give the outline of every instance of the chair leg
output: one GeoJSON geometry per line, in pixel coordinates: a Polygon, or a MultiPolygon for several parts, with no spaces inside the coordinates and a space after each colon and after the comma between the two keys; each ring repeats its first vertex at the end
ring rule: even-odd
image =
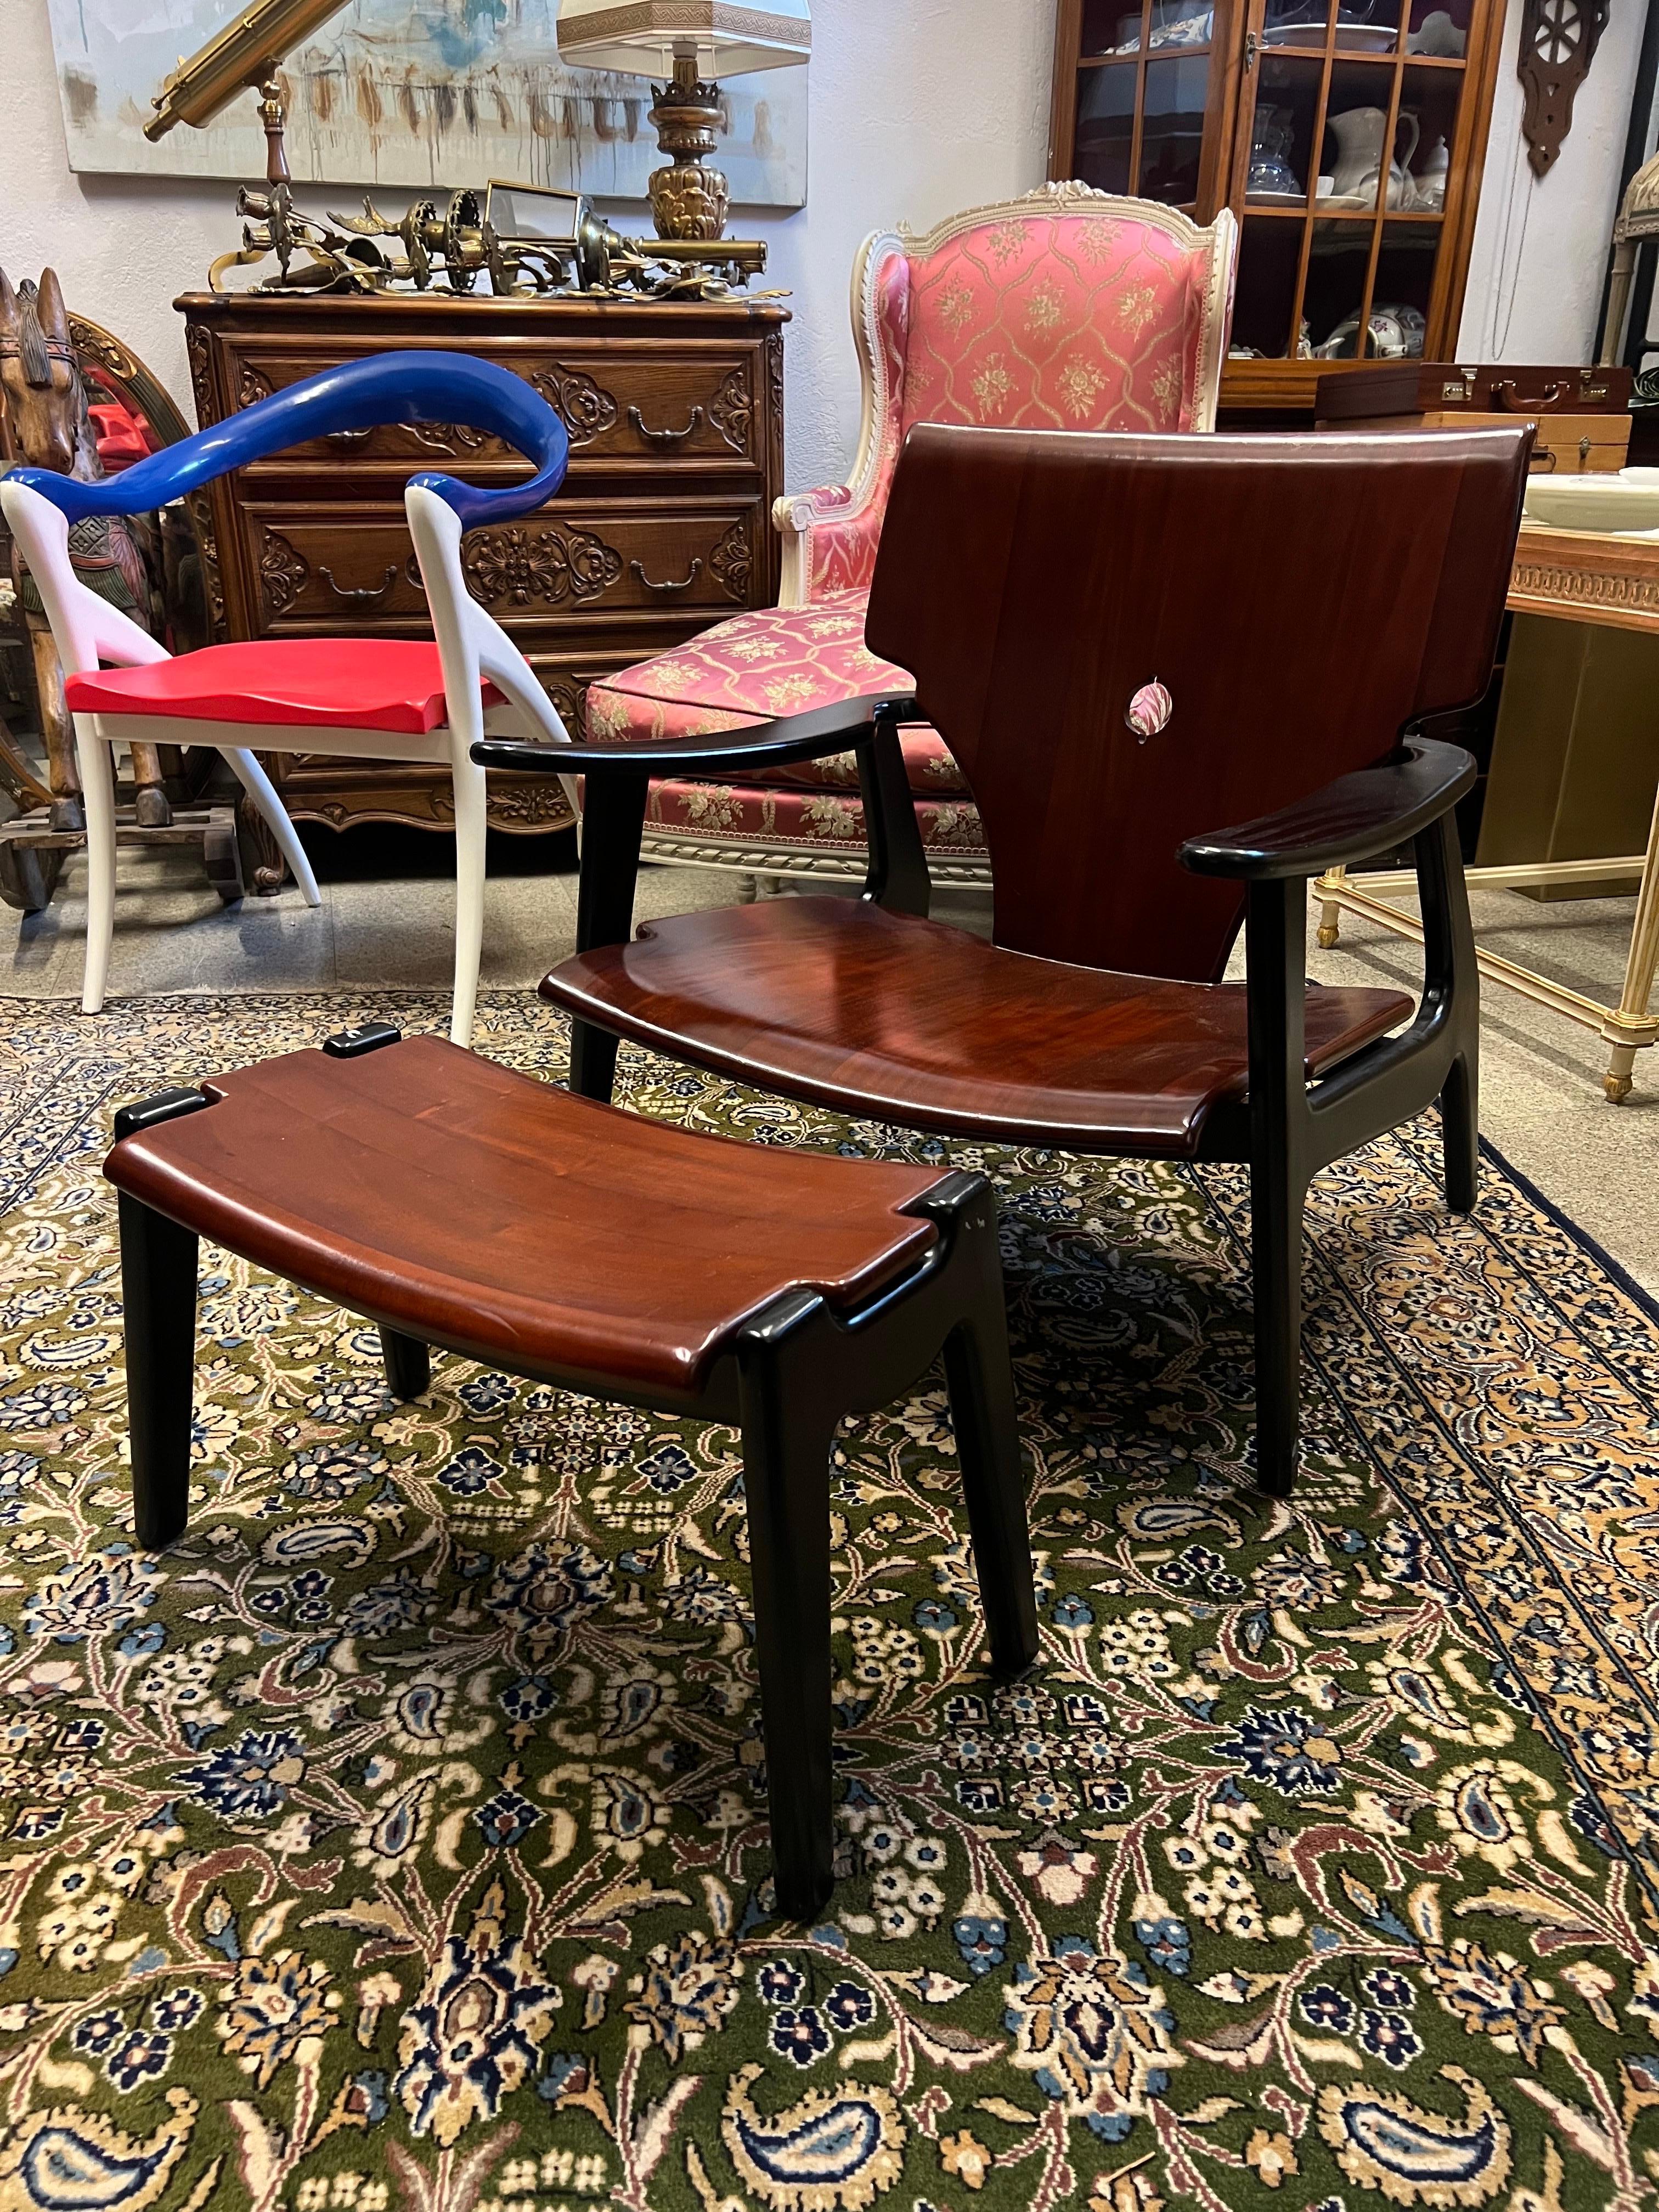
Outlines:
{"type": "MultiPolygon", "coordinates": [[[[981,1600],[994,1671],[1004,1677],[1018,1674],[1035,1659],[1038,1647],[1030,1546],[1006,1318],[1006,1300],[993,1214],[987,1231],[978,1235],[972,1312],[948,1336],[944,1349],[945,1366],[981,1600]]],[[[957,1235],[975,1235],[964,1224],[957,1235]]]]}
{"type": "Polygon", "coordinates": [[[485,772],[469,759],[457,762],[453,768],[455,820],[456,884],[455,957],[451,1042],[465,1049],[471,1044],[481,959],[486,860],[487,804],[485,772]]]}
{"type": "Polygon", "coordinates": [[[113,761],[110,744],[94,738],[76,742],[84,813],[88,871],[88,908],[82,1009],[88,1015],[101,1012],[105,1001],[112,936],[116,870],[113,761]]]}
{"type": "Polygon", "coordinates": [[[746,1365],[743,1378],[743,1452],[777,1909],[786,1919],[809,1921],[821,1910],[833,1889],[832,1743],[829,1468],[836,1421],[787,1343],[764,1348],[746,1365]]]}
{"type": "Polygon", "coordinates": [[[381,1326],[379,1333],[386,1383],[392,1396],[402,1402],[421,1398],[430,1386],[430,1348],[422,1341],[381,1326]]]}
{"type": "Polygon", "coordinates": [[[1479,1184],[1478,1096],[1478,1063],[1473,1049],[1454,1060],[1439,1097],[1442,1122],[1445,1201],[1449,1211],[1462,1214],[1472,1211],[1477,1200],[1479,1184]]]}
{"type": "Polygon", "coordinates": [[[1254,1286],[1258,1482],[1271,1496],[1288,1497],[1293,1486],[1298,1449],[1301,1352],[1301,1280],[1305,1194],[1279,1167],[1277,1174],[1257,1161],[1252,1169],[1252,1251],[1254,1286]]]}
{"type": "Polygon", "coordinates": [[[224,746],[221,751],[270,830],[308,906],[318,908],[322,900],[312,866],[286,808],[253,753],[246,749],[224,746]]]}
{"type": "Polygon", "coordinates": [[[141,1546],[150,1552],[164,1548],[183,1533],[186,1521],[193,1401],[198,1243],[197,1236],[122,1192],[118,1209],[130,1434],[137,1536],[141,1546]]]}

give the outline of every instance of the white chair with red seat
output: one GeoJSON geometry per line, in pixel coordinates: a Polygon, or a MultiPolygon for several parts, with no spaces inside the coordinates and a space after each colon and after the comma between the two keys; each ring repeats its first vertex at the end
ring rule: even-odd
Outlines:
{"type": "Polygon", "coordinates": [[[66,678],[86,809],[89,881],[82,1011],[96,1014],[104,1006],[113,927],[116,860],[112,749],[118,743],[215,745],[222,754],[271,830],[308,903],[321,903],[314,875],[289,818],[254,749],[447,763],[453,781],[457,883],[453,1042],[471,1042],[481,954],[486,827],[485,777],[470,750],[486,732],[566,741],[566,730],[521,655],[466,594],[458,556],[461,532],[481,521],[507,521],[539,507],[562,483],[569,446],[561,418],[526,383],[495,364],[459,355],[413,351],[349,363],[292,386],[101,483],[84,483],[43,470],[19,469],[0,480],[0,507],[39,587],[66,678]],[[269,639],[219,645],[175,657],[78,580],[69,559],[69,526],[87,515],[146,512],[264,454],[345,429],[435,419],[489,431],[535,464],[529,480],[485,491],[433,472],[410,478],[404,501],[437,641],[269,639]]]}

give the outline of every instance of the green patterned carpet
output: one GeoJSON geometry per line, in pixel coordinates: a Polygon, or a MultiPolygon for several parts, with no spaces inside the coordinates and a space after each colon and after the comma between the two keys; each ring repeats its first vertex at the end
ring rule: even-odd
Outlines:
{"type": "MultiPolygon", "coordinates": [[[[441,1361],[427,1401],[388,1401],[372,1330],[204,1248],[193,1522],[179,1547],[154,1561],[131,1548],[112,1201],[97,1170],[114,1105],[380,1014],[441,1029],[437,1003],[396,997],[151,1001],[87,1022],[62,1006],[10,1005],[0,1052],[0,2211],[159,2205],[320,2212],[538,2212],[611,2203],[643,2212],[967,2212],[967,2207],[1370,2212],[1382,2206],[1637,2212],[1659,2175],[1658,1741],[1659,1342],[1637,1297],[1497,1167],[1470,1222],[1439,1210],[1431,1132],[1416,1127],[1320,1178],[1311,1216],[1307,1473],[1289,1505],[1251,1495],[1244,1189],[1237,1174],[956,1150],[1000,1177],[1044,1632],[1041,1667],[1012,1689],[988,1683],[941,1389],[843,1432],[835,1490],[841,1885],[821,1927],[773,1920],[737,1440],[441,1361]]],[[[884,1134],[626,1055],[623,1090],[639,1111],[763,1142],[878,1146],[884,1134]]],[[[551,1077],[565,1051],[561,1025],[523,998],[486,994],[479,1048],[551,1077]]]]}

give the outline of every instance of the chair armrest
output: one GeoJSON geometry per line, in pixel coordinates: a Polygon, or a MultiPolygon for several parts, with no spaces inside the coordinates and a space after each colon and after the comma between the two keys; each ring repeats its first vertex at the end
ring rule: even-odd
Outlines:
{"type": "Polygon", "coordinates": [[[781,764],[842,751],[883,713],[898,720],[915,718],[915,701],[909,694],[889,690],[856,696],[749,727],[662,742],[600,745],[575,741],[562,744],[487,738],[471,747],[472,760],[485,767],[545,774],[613,769],[661,775],[706,775],[726,769],[781,764]]]}
{"type": "Polygon", "coordinates": [[[1401,758],[1336,779],[1322,789],[1272,815],[1186,840],[1178,852],[1182,863],[1195,873],[1253,882],[1316,876],[1330,867],[1346,866],[1413,838],[1443,816],[1470,789],[1476,777],[1476,763],[1462,747],[1414,736],[1404,741],[1401,758]]]}
{"type": "Polygon", "coordinates": [[[773,507],[774,525],[784,540],[781,605],[806,605],[839,592],[866,586],[872,578],[890,467],[860,492],[847,485],[828,486],[780,497],[773,507]]]}

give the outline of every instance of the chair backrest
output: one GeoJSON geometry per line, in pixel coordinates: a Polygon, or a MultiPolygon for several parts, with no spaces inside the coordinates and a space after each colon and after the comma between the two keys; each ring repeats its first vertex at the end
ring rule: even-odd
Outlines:
{"type": "Polygon", "coordinates": [[[16,469],[0,480],[0,503],[39,587],[66,674],[94,670],[101,661],[133,665],[167,657],[164,650],[76,579],[69,557],[68,527],[86,516],[146,512],[265,454],[339,431],[408,420],[457,422],[494,433],[536,464],[528,481],[490,489],[471,487],[442,474],[422,471],[408,481],[405,502],[442,660],[452,727],[462,750],[483,734],[477,680],[486,673],[549,738],[565,739],[565,728],[519,651],[465,591],[458,555],[461,532],[484,521],[507,521],[539,507],[559,489],[568,465],[568,439],[561,417],[526,383],[494,363],[452,352],[411,351],[382,355],[330,369],[263,399],[223,422],[160,451],[110,479],[87,483],[39,469],[16,469]]]}
{"type": "Polygon", "coordinates": [[[1160,203],[1099,194],[1083,185],[1058,185],[1009,205],[962,214],[922,239],[877,240],[869,251],[876,315],[902,342],[903,372],[898,398],[902,428],[924,422],[1056,430],[1201,431],[1212,428],[1231,307],[1237,224],[1225,210],[1206,228],[1160,203]]]}
{"type": "Polygon", "coordinates": [[[271,453],[339,432],[400,422],[446,422],[490,431],[536,464],[535,473],[526,481],[492,489],[472,487],[435,471],[413,477],[451,504],[466,528],[488,520],[510,521],[540,507],[560,489],[568,464],[568,440],[562,418],[530,386],[495,363],[458,353],[410,349],[341,364],[295,384],[99,483],[82,483],[43,469],[15,470],[3,482],[23,483],[54,502],[73,522],[88,515],[129,514],[161,507],[212,480],[271,453]]]}
{"type": "Polygon", "coordinates": [[[960,764],[983,819],[994,886],[996,941],[1008,947],[1073,963],[1202,981],[1221,974],[1243,908],[1240,888],[1191,876],[1176,857],[1184,838],[1268,812],[1389,754],[1413,723],[1477,701],[1489,679],[1512,562],[1526,471],[1528,428],[1353,435],[1082,436],[921,426],[908,436],[888,502],[866,630],[870,649],[913,672],[920,706],[960,764]]]}
{"type": "Polygon", "coordinates": [[[1042,429],[1212,430],[1231,318],[1238,228],[1229,210],[1202,228],[1160,203],[1107,194],[1073,181],[1048,184],[1018,199],[962,212],[921,236],[904,228],[866,238],[854,264],[851,311],[863,393],[860,444],[844,498],[850,510],[870,519],[851,542],[831,529],[792,587],[786,556],[786,595],[817,599],[866,581],[902,435],[919,421],[1042,429]]]}

